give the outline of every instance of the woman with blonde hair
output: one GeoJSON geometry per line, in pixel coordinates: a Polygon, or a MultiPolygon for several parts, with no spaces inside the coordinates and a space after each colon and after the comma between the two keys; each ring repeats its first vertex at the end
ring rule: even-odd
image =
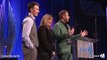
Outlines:
{"type": "Polygon", "coordinates": [[[39,51],[38,49],[39,54],[38,52],[39,58],[39,60],[50,60],[52,55],[55,55],[55,52],[53,44],[54,36],[54,34],[52,30],[51,31],[51,27],[53,20],[53,19],[52,15],[48,14],[45,14],[42,19],[38,30],[38,34],[39,44],[39,49],[38,47],[39,51]]]}

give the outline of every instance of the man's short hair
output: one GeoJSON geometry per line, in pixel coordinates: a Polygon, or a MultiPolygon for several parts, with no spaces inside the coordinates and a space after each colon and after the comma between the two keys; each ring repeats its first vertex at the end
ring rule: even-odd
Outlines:
{"type": "Polygon", "coordinates": [[[27,7],[28,7],[28,11],[30,12],[30,10],[32,7],[33,9],[35,5],[40,6],[39,3],[35,2],[30,2],[27,7]]]}
{"type": "Polygon", "coordinates": [[[69,11],[66,10],[61,10],[59,13],[59,18],[62,18],[63,15],[65,15],[65,13],[69,11]]]}

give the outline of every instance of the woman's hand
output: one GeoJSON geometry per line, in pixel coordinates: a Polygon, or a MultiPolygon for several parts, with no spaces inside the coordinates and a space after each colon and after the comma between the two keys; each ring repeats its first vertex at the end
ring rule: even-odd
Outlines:
{"type": "Polygon", "coordinates": [[[53,56],[56,55],[55,51],[53,51],[52,54],[53,56]]]}

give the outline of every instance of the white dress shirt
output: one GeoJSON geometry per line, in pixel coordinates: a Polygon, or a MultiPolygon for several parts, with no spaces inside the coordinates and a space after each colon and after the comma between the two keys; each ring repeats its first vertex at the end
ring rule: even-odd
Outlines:
{"type": "Polygon", "coordinates": [[[33,43],[31,41],[30,37],[29,37],[31,30],[32,27],[35,19],[35,17],[30,13],[27,15],[31,17],[27,17],[23,20],[23,24],[22,37],[23,41],[27,47],[33,49],[34,47],[33,43]]]}

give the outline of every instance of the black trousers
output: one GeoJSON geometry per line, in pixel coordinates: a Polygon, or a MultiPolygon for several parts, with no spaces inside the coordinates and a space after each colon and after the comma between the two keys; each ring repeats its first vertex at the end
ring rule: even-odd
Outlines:
{"type": "Polygon", "coordinates": [[[47,53],[41,52],[42,53],[38,53],[39,60],[51,60],[51,55],[47,53]]]}

